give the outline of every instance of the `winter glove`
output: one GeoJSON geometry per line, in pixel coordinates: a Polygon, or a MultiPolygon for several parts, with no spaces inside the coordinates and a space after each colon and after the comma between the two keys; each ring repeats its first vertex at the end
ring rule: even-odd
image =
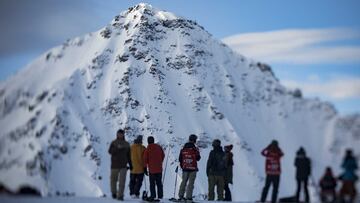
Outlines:
{"type": "Polygon", "coordinates": [[[144,169],[144,173],[147,177],[148,176],[148,172],[146,166],[144,169]]]}
{"type": "Polygon", "coordinates": [[[129,165],[128,169],[130,169],[130,172],[133,168],[133,167],[131,163],[129,163],[129,165]]]}

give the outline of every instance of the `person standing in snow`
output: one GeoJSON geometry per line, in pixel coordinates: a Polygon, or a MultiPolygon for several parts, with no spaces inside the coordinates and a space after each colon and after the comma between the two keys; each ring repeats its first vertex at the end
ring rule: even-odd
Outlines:
{"type": "Polygon", "coordinates": [[[145,167],[144,166],[143,157],[145,149],[145,148],[142,143],[143,136],[139,135],[134,141],[134,145],[133,143],[130,148],[131,154],[131,160],[133,168],[131,171],[130,176],[130,182],[129,186],[130,192],[130,196],[133,198],[139,198],[141,188],[144,176],[144,174],[147,175],[147,171],[145,167]]]}
{"type": "Polygon", "coordinates": [[[192,201],[192,197],[196,175],[198,170],[197,163],[201,158],[200,153],[198,148],[195,144],[197,139],[197,136],[193,134],[192,133],[189,137],[189,142],[187,142],[181,150],[179,154],[179,160],[180,166],[183,171],[182,176],[182,181],[180,185],[179,194],[179,200],[182,201],[187,201],[191,202],[192,201]],[[186,200],[184,197],[185,191],[186,189],[186,200]]]}
{"type": "Polygon", "coordinates": [[[221,141],[217,139],[215,139],[212,144],[213,148],[213,149],[210,153],[208,158],[207,163],[206,173],[208,177],[208,199],[209,201],[213,201],[215,197],[214,190],[216,185],[217,189],[217,193],[218,201],[223,201],[224,199],[224,178],[226,171],[226,158],[225,153],[222,148],[221,145],[221,141]]]}
{"type": "Polygon", "coordinates": [[[356,159],[353,155],[352,150],[348,149],[346,152],[346,155],[341,166],[344,170],[344,173],[339,176],[339,180],[343,181],[342,182],[342,186],[339,193],[339,197],[340,201],[342,201],[347,197],[351,198],[349,202],[354,202],[356,198],[357,191],[356,190],[355,184],[358,179],[358,177],[356,174],[356,170],[358,169],[358,165],[357,164],[356,159]]]}
{"type": "Polygon", "coordinates": [[[280,162],[280,158],[284,155],[281,149],[279,148],[277,140],[273,140],[270,145],[267,146],[261,153],[262,155],[266,157],[266,161],[265,166],[266,176],[265,185],[262,192],[261,197],[261,202],[265,202],[270,185],[273,185],[272,198],[272,203],[276,203],[277,199],[279,185],[280,179],[281,169],[280,162]]]}
{"type": "Polygon", "coordinates": [[[322,202],[335,202],[336,198],[336,188],[337,184],[336,179],[333,175],[332,171],[330,167],[327,167],[323,176],[320,180],[319,184],[321,189],[320,194],[320,198],[322,202]],[[328,198],[329,197],[331,198],[328,198]]]}
{"type": "Polygon", "coordinates": [[[110,183],[112,195],[112,198],[116,198],[119,200],[123,200],[124,198],[124,192],[126,179],[126,175],[128,167],[127,165],[129,165],[130,170],[132,169],[131,156],[130,151],[130,147],[129,143],[125,140],[125,131],[121,129],[120,128],[117,132],[117,138],[111,142],[110,146],[108,150],[108,151],[111,156],[111,168],[110,183]],[[118,181],[118,185],[119,187],[117,192],[116,190],[116,185],[118,181]]]}
{"type": "Polygon", "coordinates": [[[226,159],[226,166],[225,183],[224,188],[225,192],[225,196],[224,201],[232,201],[232,197],[231,192],[229,186],[229,184],[233,184],[233,164],[234,166],[233,158],[233,154],[231,151],[233,147],[233,145],[228,145],[224,147],[224,148],[226,159]]]}
{"type": "Polygon", "coordinates": [[[298,151],[297,152],[294,164],[296,168],[296,172],[297,188],[296,199],[298,203],[299,201],[300,194],[301,188],[302,183],[304,187],[305,197],[305,202],[309,202],[310,201],[309,197],[308,186],[308,180],[311,173],[311,163],[310,159],[306,156],[306,153],[303,147],[300,147],[298,151]]]}
{"type": "Polygon", "coordinates": [[[155,142],[154,137],[150,136],[149,136],[147,140],[148,141],[148,145],[144,152],[144,167],[148,167],[149,171],[150,187],[150,192],[151,194],[148,200],[153,202],[156,198],[156,190],[155,185],[157,188],[157,195],[158,199],[162,199],[163,198],[163,194],[162,173],[162,166],[165,155],[163,150],[161,146],[157,144],[153,143],[155,142]]]}

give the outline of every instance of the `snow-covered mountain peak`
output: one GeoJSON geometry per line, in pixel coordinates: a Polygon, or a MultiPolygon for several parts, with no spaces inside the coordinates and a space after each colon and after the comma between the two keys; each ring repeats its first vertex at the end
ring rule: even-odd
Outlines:
{"type": "Polygon", "coordinates": [[[150,17],[148,16],[153,16],[158,19],[163,20],[172,20],[180,18],[170,12],[165,11],[155,8],[151,5],[146,3],[139,3],[139,4],[129,8],[127,11],[121,12],[123,13],[119,16],[123,16],[127,18],[136,18],[136,16],[145,16],[150,17]]]}
{"type": "MultiPolygon", "coordinates": [[[[167,168],[164,184],[167,189],[173,187],[178,154],[188,135],[194,133],[199,136],[198,144],[201,149],[200,173],[197,177],[195,195],[199,198],[206,195],[207,179],[204,170],[213,139],[221,139],[223,144],[232,143],[235,163],[234,186],[238,192],[234,193],[234,200],[256,200],[263,183],[263,159],[258,153],[273,139],[277,139],[284,152],[283,169],[285,177],[294,177],[293,158],[297,148],[303,145],[314,162],[314,174],[318,178],[325,165],[331,164],[335,167],[340,161],[343,149],[359,143],[358,129],[359,117],[343,118],[338,115],[332,105],[318,100],[302,98],[301,90],[289,91],[275,77],[269,65],[249,59],[237,54],[213,37],[197,23],[154,8],[147,4],[139,4],[123,12],[102,29],[67,41],[43,54],[15,76],[0,84],[0,182],[14,190],[23,184],[30,184],[40,189],[44,195],[58,195],[101,196],[109,193],[109,158],[107,147],[119,128],[127,129],[126,137],[131,142],[137,135],[152,136],[164,147],[169,161],[163,165],[167,168]]],[[[283,181],[280,194],[289,194],[295,181],[291,178],[283,181]]],[[[166,189],[165,197],[171,197],[173,190],[166,189]]]]}

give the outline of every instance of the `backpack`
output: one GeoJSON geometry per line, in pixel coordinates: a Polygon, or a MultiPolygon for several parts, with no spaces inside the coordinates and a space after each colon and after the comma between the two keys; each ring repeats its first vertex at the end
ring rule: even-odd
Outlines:
{"type": "Polygon", "coordinates": [[[183,148],[181,151],[181,155],[182,159],[181,166],[183,170],[193,170],[193,171],[197,170],[197,159],[198,150],[195,148],[183,148]]]}

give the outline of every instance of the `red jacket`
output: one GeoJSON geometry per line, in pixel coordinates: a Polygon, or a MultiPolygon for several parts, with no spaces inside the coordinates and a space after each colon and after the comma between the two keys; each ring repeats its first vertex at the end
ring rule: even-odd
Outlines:
{"type": "Polygon", "coordinates": [[[283,152],[278,148],[266,147],[261,153],[262,155],[266,157],[266,159],[265,170],[267,175],[279,175],[281,174],[281,170],[280,159],[283,155],[283,152]]]}
{"type": "Polygon", "coordinates": [[[162,163],[164,159],[165,155],[163,150],[160,145],[156,144],[149,144],[147,148],[145,149],[144,154],[144,166],[148,167],[150,175],[151,174],[162,173],[162,163]]]}

